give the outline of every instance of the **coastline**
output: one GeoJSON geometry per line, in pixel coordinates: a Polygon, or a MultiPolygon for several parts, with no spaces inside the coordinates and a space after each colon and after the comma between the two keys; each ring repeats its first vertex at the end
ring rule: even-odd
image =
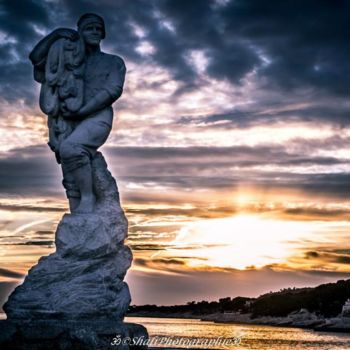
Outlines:
{"type": "Polygon", "coordinates": [[[292,313],[285,317],[274,317],[266,316],[254,318],[251,318],[251,314],[231,313],[216,313],[204,315],[195,315],[191,313],[184,313],[138,312],[127,314],[127,317],[139,317],[162,318],[173,318],[194,319],[202,321],[208,321],[216,323],[228,323],[237,324],[258,325],[262,325],[276,327],[284,327],[308,329],[325,332],[335,332],[350,333],[350,318],[337,317],[333,318],[326,318],[318,316],[305,310],[301,310],[298,312],[292,313]]]}
{"type": "MultiPolygon", "coordinates": [[[[278,327],[284,327],[308,329],[316,331],[350,333],[350,318],[344,318],[340,317],[332,318],[327,318],[319,317],[314,314],[306,312],[292,314],[285,317],[271,317],[267,316],[256,318],[250,318],[251,314],[229,313],[216,313],[205,315],[195,315],[191,313],[166,313],[156,312],[152,313],[146,312],[138,312],[136,313],[127,314],[126,317],[139,317],[160,318],[193,319],[203,321],[208,321],[216,323],[229,323],[236,324],[259,325],[278,327]]],[[[6,320],[6,314],[0,312],[0,320],[6,320]]]]}

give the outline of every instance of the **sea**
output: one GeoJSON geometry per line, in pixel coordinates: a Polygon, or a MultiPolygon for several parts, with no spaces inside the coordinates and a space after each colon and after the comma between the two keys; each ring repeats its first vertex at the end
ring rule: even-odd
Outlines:
{"type": "Polygon", "coordinates": [[[190,319],[157,318],[129,317],[125,321],[144,325],[148,330],[150,337],[150,347],[186,349],[224,349],[247,350],[301,350],[305,349],[320,350],[350,350],[350,333],[342,333],[320,332],[296,328],[220,323],[210,322],[190,319]]]}
{"type": "MultiPolygon", "coordinates": [[[[312,330],[308,330],[296,328],[222,323],[217,323],[192,319],[159,318],[137,317],[126,317],[125,321],[129,322],[142,324],[147,328],[149,335],[148,345],[152,348],[175,349],[208,349],[261,350],[350,350],[350,333],[317,332],[312,330]]],[[[127,341],[133,341],[139,344],[144,343],[148,340],[137,338],[127,341]]],[[[6,319],[5,315],[0,312],[0,319],[6,319]]]]}

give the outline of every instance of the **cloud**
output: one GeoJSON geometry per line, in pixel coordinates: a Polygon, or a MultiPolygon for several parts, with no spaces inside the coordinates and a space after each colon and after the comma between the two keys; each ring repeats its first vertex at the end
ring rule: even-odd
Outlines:
{"type": "Polygon", "coordinates": [[[11,102],[15,102],[18,99],[25,99],[27,103],[31,105],[35,99],[36,95],[35,91],[31,65],[27,57],[34,42],[38,40],[40,36],[35,28],[46,28],[50,23],[47,7],[41,2],[30,0],[25,1],[13,0],[4,0],[0,6],[0,30],[3,37],[0,37],[0,51],[5,54],[4,58],[0,62],[0,90],[1,96],[11,102]]]}
{"type": "Polygon", "coordinates": [[[215,129],[223,129],[230,130],[236,128],[245,129],[258,126],[272,126],[281,121],[286,124],[305,123],[311,125],[318,123],[334,125],[343,127],[348,125],[350,109],[348,104],[344,101],[337,99],[328,98],[318,99],[311,95],[307,94],[305,99],[301,97],[287,97],[279,96],[279,101],[272,100],[268,92],[264,97],[251,102],[249,105],[242,107],[236,107],[233,109],[227,109],[224,113],[190,116],[181,116],[174,122],[178,125],[204,125],[208,128],[215,129]]]}
{"type": "Polygon", "coordinates": [[[326,264],[328,263],[343,264],[347,265],[350,264],[350,254],[341,254],[334,252],[329,252],[319,251],[321,252],[315,251],[309,251],[305,253],[305,258],[308,259],[312,259],[317,260],[326,264]]]}
{"type": "Polygon", "coordinates": [[[167,246],[168,245],[156,244],[136,244],[133,243],[129,244],[132,249],[132,250],[136,251],[140,250],[145,251],[163,251],[167,246]]]}
{"type": "Polygon", "coordinates": [[[36,241],[29,240],[29,241],[17,243],[12,243],[14,242],[8,243],[0,243],[0,245],[18,245],[16,246],[22,245],[26,245],[43,246],[54,246],[54,241],[50,240],[46,240],[36,241]]]}
{"type": "Polygon", "coordinates": [[[0,172],[0,192],[8,194],[17,194],[21,193],[24,196],[32,195],[43,196],[57,196],[60,192],[59,176],[60,171],[59,167],[56,163],[53,155],[49,150],[47,146],[40,145],[13,150],[0,158],[1,169],[0,172]]]}
{"type": "MultiPolygon", "coordinates": [[[[0,210],[7,210],[13,212],[19,211],[40,212],[65,212],[66,208],[57,207],[43,206],[33,205],[13,204],[0,203],[0,210]]],[[[46,232],[50,232],[51,234],[51,231],[40,231],[41,234],[44,234],[46,232]]]]}
{"type": "Polygon", "coordinates": [[[24,277],[24,276],[26,276],[21,273],[3,268],[0,268],[0,276],[3,277],[16,279],[20,279],[24,277]]]}
{"type": "Polygon", "coordinates": [[[345,2],[328,2],[310,1],[306,4],[302,3],[297,4],[291,0],[282,2],[275,0],[265,4],[251,0],[232,1],[221,11],[226,24],[225,33],[230,36],[242,37],[262,51],[260,55],[266,57],[267,63],[261,67],[258,74],[266,79],[267,84],[273,84],[285,90],[291,90],[302,87],[307,88],[321,89],[336,94],[348,94],[348,85],[345,80],[349,70],[349,65],[344,62],[349,45],[346,39],[349,32],[345,13],[349,10],[349,4],[345,2]],[[329,30],[330,22],[338,24],[329,30]]]}
{"type": "MultiPolygon", "coordinates": [[[[342,166],[347,170],[348,163],[346,159],[327,156],[308,155],[290,152],[282,146],[271,145],[255,147],[240,146],[232,147],[105,147],[105,151],[113,172],[122,186],[124,195],[131,201],[139,202],[165,199],[160,190],[168,189],[169,203],[173,200],[178,201],[176,191],[181,191],[182,195],[186,195],[186,191],[195,189],[216,191],[233,190],[243,185],[269,189],[301,190],[306,193],[331,196],[335,198],[344,198],[350,194],[349,182],[350,176],[347,171],[331,173],[327,172],[333,167],[342,166]],[[149,191],[151,187],[153,192],[151,197],[149,191]],[[172,190],[175,197],[169,196],[172,190]]],[[[15,149],[3,155],[0,159],[0,192],[8,194],[16,194],[20,193],[24,196],[59,196],[63,198],[64,192],[61,183],[61,171],[49,149],[45,146],[33,146],[20,149],[15,149]]],[[[32,210],[41,210],[32,205],[32,210]]],[[[47,210],[61,210],[53,207],[47,210]]]]}
{"type": "MultiPolygon", "coordinates": [[[[349,93],[346,78],[349,74],[349,65],[346,60],[349,44],[347,38],[348,29],[346,14],[349,6],[345,1],[336,3],[313,1],[297,4],[292,1],[281,2],[276,0],[263,4],[250,0],[229,1],[223,6],[215,6],[215,1],[165,1],[159,2],[136,0],[131,3],[126,1],[106,2],[97,5],[89,1],[80,1],[39,2],[31,0],[18,6],[16,1],[8,1],[3,2],[1,16],[1,28],[7,39],[1,48],[8,53],[12,50],[20,63],[13,63],[13,69],[18,70],[26,59],[29,50],[44,32],[48,32],[60,24],[74,27],[77,20],[83,12],[97,12],[105,18],[107,26],[107,34],[106,45],[135,63],[153,63],[164,68],[170,72],[173,78],[181,83],[179,87],[184,92],[197,88],[202,80],[194,65],[187,58],[191,52],[202,52],[208,63],[204,73],[213,79],[226,80],[235,85],[240,84],[250,74],[256,74],[260,84],[275,90],[282,89],[288,91],[311,89],[336,95],[343,95],[349,93]],[[145,40],[154,47],[154,52],[145,58],[137,49],[145,40]],[[53,14],[60,13],[59,20],[53,14]],[[338,24],[331,26],[329,21],[338,24]]],[[[12,86],[33,86],[30,77],[30,63],[27,61],[18,75],[22,80],[18,83],[12,82],[12,86]]],[[[29,100],[31,90],[23,88],[16,94],[29,100]]],[[[11,83],[11,77],[6,70],[1,70],[6,87],[11,83]]],[[[9,91],[5,98],[13,98],[14,91],[9,91]]]]}

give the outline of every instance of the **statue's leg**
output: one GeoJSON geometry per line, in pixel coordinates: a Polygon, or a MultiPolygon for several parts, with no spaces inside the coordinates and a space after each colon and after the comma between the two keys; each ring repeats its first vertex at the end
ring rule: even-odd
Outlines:
{"type": "Polygon", "coordinates": [[[63,179],[62,183],[66,191],[66,193],[69,203],[69,207],[71,212],[74,212],[79,205],[80,201],[80,191],[78,186],[76,185],[73,174],[65,169],[65,168],[62,164],[63,179]]]}
{"type": "Polygon", "coordinates": [[[80,202],[78,206],[74,208],[72,212],[81,213],[89,213],[93,212],[94,206],[96,200],[93,191],[93,189],[91,163],[89,162],[82,166],[73,170],[72,175],[74,176],[74,180],[79,184],[80,198],[80,202]]]}
{"type": "Polygon", "coordinates": [[[80,194],[80,202],[78,206],[74,208],[73,213],[89,213],[93,211],[96,198],[93,190],[93,186],[91,160],[94,156],[99,146],[101,146],[106,140],[112,128],[104,123],[96,122],[92,117],[81,122],[75,129],[60,145],[60,157],[62,161],[62,165],[66,172],[70,173],[74,179],[74,183],[78,186],[80,194]]]}
{"type": "Polygon", "coordinates": [[[64,177],[68,181],[64,181],[64,185],[67,191],[67,197],[69,198],[71,213],[90,213],[94,210],[95,197],[93,192],[92,177],[92,172],[91,168],[90,157],[79,144],[73,143],[70,142],[70,138],[68,138],[60,144],[60,153],[64,177]]]}

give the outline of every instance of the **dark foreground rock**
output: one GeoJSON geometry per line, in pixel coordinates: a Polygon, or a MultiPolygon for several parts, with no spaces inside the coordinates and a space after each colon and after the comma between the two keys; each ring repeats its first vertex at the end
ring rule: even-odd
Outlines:
{"type": "Polygon", "coordinates": [[[337,332],[344,333],[350,333],[350,318],[348,317],[342,317],[340,316],[338,317],[326,319],[324,323],[319,325],[313,329],[317,331],[337,332]]]}
{"type": "Polygon", "coordinates": [[[15,322],[6,320],[0,321],[0,349],[5,350],[68,350],[72,349],[77,350],[98,350],[113,349],[121,350],[136,349],[140,350],[147,349],[147,346],[143,346],[147,337],[147,330],[141,325],[131,323],[98,321],[64,321],[64,322],[48,320],[43,320],[15,322]],[[132,340],[138,345],[135,346],[130,345],[132,340]]]}

